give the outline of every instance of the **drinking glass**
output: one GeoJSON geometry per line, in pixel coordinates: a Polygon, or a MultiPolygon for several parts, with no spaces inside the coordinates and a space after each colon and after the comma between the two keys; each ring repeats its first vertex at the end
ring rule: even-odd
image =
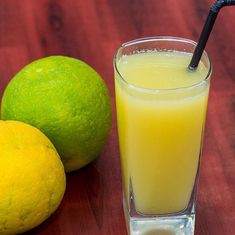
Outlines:
{"type": "Polygon", "coordinates": [[[197,43],[188,39],[172,37],[153,37],[139,39],[125,43],[117,50],[114,60],[115,86],[117,121],[122,172],[123,188],[123,205],[128,233],[132,235],[148,235],[152,234],[171,235],[194,235],[195,217],[195,200],[205,120],[207,107],[211,71],[211,64],[206,52],[203,53],[199,66],[195,71],[189,71],[187,67],[197,43]],[[179,66],[181,61],[186,62],[184,69],[170,71],[175,66],[179,66]],[[173,58],[175,54],[179,55],[179,59],[173,58]],[[194,83],[188,79],[196,79],[194,83]],[[148,80],[151,75],[151,81],[148,80]]]}

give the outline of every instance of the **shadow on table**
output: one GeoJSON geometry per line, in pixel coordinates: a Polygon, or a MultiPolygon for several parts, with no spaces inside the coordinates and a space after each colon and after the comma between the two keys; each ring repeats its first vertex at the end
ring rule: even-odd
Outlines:
{"type": "Polygon", "coordinates": [[[66,191],[63,200],[61,204],[54,214],[49,217],[49,218],[36,228],[24,233],[24,235],[34,235],[39,234],[48,235],[54,234],[58,235],[63,234],[69,235],[70,234],[99,234],[99,229],[103,223],[102,219],[103,203],[103,191],[102,178],[99,173],[94,162],[85,167],[77,171],[73,172],[67,174],[67,180],[66,191]]]}

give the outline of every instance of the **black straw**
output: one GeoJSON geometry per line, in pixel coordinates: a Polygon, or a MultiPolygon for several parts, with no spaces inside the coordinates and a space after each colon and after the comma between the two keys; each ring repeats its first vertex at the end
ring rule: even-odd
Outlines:
{"type": "Polygon", "coordinates": [[[214,3],[211,7],[207,18],[202,31],[197,45],[194,52],[190,63],[188,67],[190,70],[194,70],[196,69],[198,65],[204,50],[209,37],[213,27],[218,14],[221,8],[225,6],[235,5],[235,0],[218,0],[214,2],[214,3]]]}

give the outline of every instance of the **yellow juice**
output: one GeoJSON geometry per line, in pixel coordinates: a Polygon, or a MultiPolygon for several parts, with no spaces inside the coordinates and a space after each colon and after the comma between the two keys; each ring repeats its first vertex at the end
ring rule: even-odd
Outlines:
{"type": "Polygon", "coordinates": [[[186,69],[192,56],[190,53],[185,53],[173,51],[169,52],[148,51],[126,56],[122,56],[117,64],[117,68],[120,74],[116,72],[115,77],[115,83],[118,129],[124,188],[127,204],[129,208],[129,196],[133,193],[134,199],[135,207],[138,212],[144,214],[161,214],[178,212],[183,210],[188,206],[194,185],[198,167],[207,104],[209,85],[204,80],[207,75],[208,71],[204,64],[200,63],[196,71],[191,72],[186,69]]]}

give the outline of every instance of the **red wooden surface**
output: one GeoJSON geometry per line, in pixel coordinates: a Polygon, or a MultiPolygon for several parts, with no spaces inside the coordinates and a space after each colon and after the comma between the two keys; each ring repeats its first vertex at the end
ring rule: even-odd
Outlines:
{"type": "MultiPolygon", "coordinates": [[[[84,60],[95,68],[102,76],[109,88],[113,103],[113,125],[109,140],[98,160],[81,170],[67,175],[67,190],[63,201],[56,213],[40,226],[25,234],[40,235],[56,234],[61,235],[126,235],[124,220],[122,211],[121,190],[121,180],[115,114],[112,60],[116,49],[122,42],[141,37],[159,35],[181,36],[197,40],[212,0],[189,0],[185,1],[167,0],[162,1],[158,0],[85,0],[42,0],[38,1],[28,0],[0,0],[0,94],[14,74],[26,64],[38,58],[56,54],[72,56],[84,60]]],[[[222,9],[208,44],[207,49],[213,64],[213,72],[208,114],[197,204],[196,235],[229,235],[234,234],[235,228],[235,42],[235,32],[232,25],[235,25],[235,7],[222,9]]]]}

